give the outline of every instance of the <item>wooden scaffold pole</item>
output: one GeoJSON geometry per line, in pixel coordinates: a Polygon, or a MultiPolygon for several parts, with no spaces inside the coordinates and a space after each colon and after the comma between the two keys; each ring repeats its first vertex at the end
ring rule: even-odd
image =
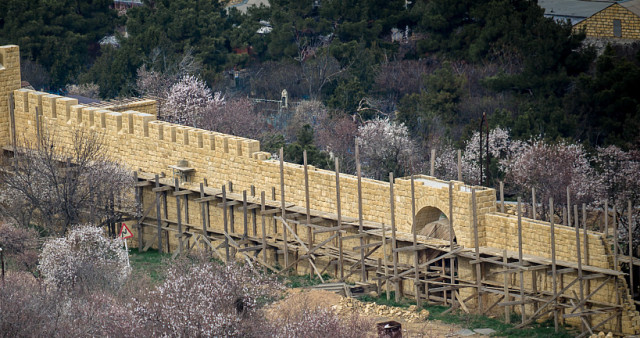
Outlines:
{"type": "Polygon", "coordinates": [[[500,202],[501,200],[500,207],[500,212],[503,213],[505,212],[505,208],[504,193],[504,182],[502,181],[501,180],[499,184],[500,194],[500,202]]]}
{"type": "Polygon", "coordinates": [[[604,203],[603,213],[604,221],[604,234],[605,242],[608,243],[609,228],[608,227],[608,200],[605,200],[604,203]]]}
{"type": "MultiPolygon", "coordinates": [[[[582,252],[584,259],[584,266],[590,266],[589,258],[590,260],[589,253],[589,246],[587,226],[587,216],[586,205],[584,202],[582,205],[582,209],[583,243],[583,252],[582,252]]],[[[589,295],[591,294],[591,283],[590,279],[586,279],[584,285],[584,294],[589,295]]],[[[591,317],[585,318],[589,325],[591,325],[591,317]]],[[[585,299],[581,297],[581,302],[585,299]]]]}
{"type": "Polygon", "coordinates": [[[628,202],[628,245],[629,265],[629,269],[630,287],[631,291],[632,303],[634,300],[635,293],[634,278],[634,270],[633,247],[633,212],[632,203],[630,199],[628,202]]]}
{"type": "Polygon", "coordinates": [[[570,227],[572,223],[571,218],[571,204],[570,195],[570,191],[569,187],[566,188],[567,206],[567,221],[566,225],[570,227]]]}
{"type": "MultiPolygon", "coordinates": [[[[283,221],[286,220],[285,190],[284,179],[284,162],[283,158],[284,156],[283,152],[283,148],[280,148],[280,180],[281,202],[281,217],[283,221]]],[[[284,254],[284,264],[286,270],[289,266],[289,258],[287,234],[287,230],[283,224],[282,228],[283,232],[284,254]]],[[[288,270],[284,272],[287,276],[290,274],[288,270]]],[[[275,225],[275,219],[274,222],[275,225]]]]}
{"type": "MultiPolygon", "coordinates": [[[[161,206],[160,193],[158,190],[156,193],[156,210],[157,230],[158,248],[158,252],[161,253],[163,252],[162,237],[162,227],[161,206]]],[[[155,188],[158,189],[160,188],[159,176],[156,173],[155,178],[155,188]]]]}
{"type": "MultiPolygon", "coordinates": [[[[415,270],[414,283],[416,304],[419,309],[422,305],[421,300],[420,288],[419,271],[418,267],[419,265],[419,254],[417,248],[417,231],[415,215],[415,194],[414,177],[412,173],[411,178],[411,203],[412,225],[413,251],[414,251],[414,264],[415,270]]],[[[446,301],[446,291],[444,292],[445,296],[445,303],[446,301]]],[[[427,299],[427,303],[430,301],[427,299]]]]}
{"type": "Polygon", "coordinates": [[[223,218],[223,223],[225,250],[225,261],[227,264],[230,260],[230,254],[229,241],[228,228],[227,205],[226,186],[222,184],[221,190],[222,188],[222,196],[223,218]]]}
{"type": "Polygon", "coordinates": [[[484,309],[483,307],[482,294],[482,265],[480,257],[479,242],[478,228],[477,213],[477,208],[476,193],[475,188],[471,188],[472,209],[472,213],[474,233],[474,237],[475,255],[476,263],[475,267],[476,273],[476,280],[477,302],[479,311],[482,313],[484,309]]]}
{"type": "Polygon", "coordinates": [[[524,275],[523,266],[522,229],[522,216],[521,201],[521,197],[517,197],[517,209],[518,231],[518,255],[519,275],[520,297],[521,315],[522,323],[526,323],[526,312],[525,308],[524,287],[524,275]]]}
{"type": "Polygon", "coordinates": [[[536,204],[536,197],[535,188],[532,188],[531,192],[532,194],[532,217],[535,221],[537,219],[536,204]]]}
{"type": "Polygon", "coordinates": [[[398,278],[398,268],[397,270],[398,257],[396,237],[395,214],[395,208],[394,185],[394,177],[393,173],[389,173],[390,195],[390,217],[392,237],[392,250],[393,268],[394,284],[395,300],[398,301],[400,300],[400,284],[398,278]]]}
{"type": "Polygon", "coordinates": [[[339,270],[340,280],[344,280],[344,265],[343,254],[342,231],[342,221],[341,208],[340,189],[340,185],[339,162],[337,156],[334,161],[335,167],[336,189],[336,196],[337,218],[338,228],[337,232],[338,236],[337,236],[339,255],[338,266],[339,270]]]}
{"type": "MultiPolygon", "coordinates": [[[[303,152],[303,161],[305,188],[305,203],[306,215],[307,237],[308,247],[311,248],[313,247],[313,238],[311,225],[310,204],[309,178],[308,175],[308,164],[307,153],[306,148],[303,152]]],[[[314,275],[313,274],[310,269],[310,276],[314,275]]],[[[311,257],[308,259],[312,259],[311,257]]]]}
{"type": "Polygon", "coordinates": [[[617,272],[619,270],[618,251],[618,237],[617,218],[617,214],[616,205],[613,205],[613,230],[614,258],[614,268],[617,272]]]}
{"type": "MultiPolygon", "coordinates": [[[[449,181],[449,242],[450,252],[454,250],[454,229],[453,225],[454,221],[453,212],[453,191],[454,187],[453,182],[449,181]]],[[[458,291],[454,289],[455,281],[455,273],[454,275],[455,267],[455,258],[453,255],[450,260],[450,283],[451,287],[450,294],[450,303],[452,306],[455,302],[455,293],[458,291]]],[[[445,299],[446,302],[446,296],[445,299]]]]}
{"type": "Polygon", "coordinates": [[[261,219],[262,241],[262,251],[263,259],[266,263],[267,261],[267,253],[266,228],[266,223],[265,216],[264,212],[266,211],[265,206],[265,192],[261,191],[261,219]]]}
{"type": "Polygon", "coordinates": [[[550,223],[551,252],[552,270],[552,283],[554,302],[554,329],[557,334],[559,327],[558,314],[557,275],[555,239],[555,221],[553,213],[554,208],[553,199],[554,198],[550,198],[549,201],[550,223]]]}
{"type": "Polygon", "coordinates": [[[365,261],[365,255],[363,230],[363,214],[362,195],[361,168],[359,152],[359,143],[356,137],[355,146],[355,154],[356,164],[357,178],[358,208],[358,235],[360,235],[360,242],[361,250],[360,248],[361,270],[361,279],[363,283],[367,283],[367,275],[365,261]]]}
{"type": "Polygon", "coordinates": [[[142,207],[143,209],[143,200],[142,202],[143,194],[143,188],[138,185],[139,181],[138,180],[138,175],[137,171],[134,171],[135,193],[137,221],[138,241],[138,249],[141,253],[143,249],[143,228],[142,224],[143,212],[142,207]]]}
{"type": "MultiPolygon", "coordinates": [[[[578,206],[574,204],[574,216],[576,240],[576,253],[578,272],[579,296],[579,304],[581,304],[584,297],[583,275],[582,264],[581,248],[580,239],[580,230],[578,212],[578,206]]],[[[580,315],[581,323],[581,329],[583,333],[586,330],[586,326],[584,317],[580,315]]],[[[579,309],[581,313],[583,311],[583,306],[581,305],[579,309]]]]}
{"type": "Polygon", "coordinates": [[[180,191],[179,182],[178,178],[174,178],[175,191],[176,205],[176,211],[178,231],[178,236],[177,234],[179,245],[179,249],[178,254],[182,254],[184,249],[183,236],[183,231],[181,214],[180,199],[182,195],[177,193],[181,192],[180,191]]]}
{"type": "Polygon", "coordinates": [[[462,155],[461,154],[461,150],[458,150],[457,153],[457,171],[458,181],[461,181],[462,183],[462,172],[461,159],[462,155]]]}

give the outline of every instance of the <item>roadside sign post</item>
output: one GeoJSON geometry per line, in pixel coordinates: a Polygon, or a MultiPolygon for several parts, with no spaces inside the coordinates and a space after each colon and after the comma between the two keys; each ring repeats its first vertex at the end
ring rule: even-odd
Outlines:
{"type": "Polygon", "coordinates": [[[127,227],[126,223],[123,222],[121,228],[119,236],[124,242],[126,253],[127,251],[127,265],[130,267],[128,247],[127,243],[127,239],[133,237],[131,230],[127,227]]]}

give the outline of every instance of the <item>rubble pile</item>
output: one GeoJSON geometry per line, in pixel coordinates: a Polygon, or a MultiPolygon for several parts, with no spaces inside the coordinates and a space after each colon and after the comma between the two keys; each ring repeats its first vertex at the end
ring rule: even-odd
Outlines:
{"type": "Polygon", "coordinates": [[[357,312],[364,315],[392,318],[411,323],[425,321],[428,317],[430,313],[426,310],[416,311],[417,307],[413,305],[406,309],[372,303],[364,303],[352,298],[344,298],[340,300],[339,304],[332,306],[333,310],[340,314],[346,314],[352,312],[357,312]]]}

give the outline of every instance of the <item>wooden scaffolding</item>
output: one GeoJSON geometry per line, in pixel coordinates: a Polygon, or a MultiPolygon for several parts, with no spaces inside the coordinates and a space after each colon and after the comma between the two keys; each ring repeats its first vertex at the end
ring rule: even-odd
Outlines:
{"type": "MultiPolygon", "coordinates": [[[[453,184],[449,183],[449,240],[417,235],[414,228],[412,234],[399,232],[395,228],[393,174],[390,178],[391,225],[363,220],[360,166],[358,162],[358,218],[341,215],[340,176],[336,160],[336,211],[332,213],[310,209],[308,175],[305,155],[305,207],[286,202],[282,159],[280,165],[280,200],[273,186],[269,197],[264,190],[257,194],[255,187],[241,192],[234,191],[232,181],[220,187],[209,187],[206,180],[197,187],[179,182],[178,178],[168,178],[136,171],[136,199],[141,207],[136,223],[139,249],[147,250],[155,244],[160,251],[170,252],[169,237],[174,236],[177,240],[174,256],[191,250],[198,245],[205,248],[218,258],[226,262],[238,257],[254,267],[285,275],[302,263],[324,283],[324,273],[331,273],[341,281],[354,280],[367,284],[390,297],[390,291],[394,290],[396,298],[406,295],[415,298],[419,305],[425,302],[449,305],[453,309],[484,314],[503,307],[505,321],[509,323],[514,307],[518,307],[522,320],[516,327],[523,327],[539,319],[553,317],[556,329],[568,318],[579,318],[581,325],[581,337],[591,334],[608,323],[615,328],[614,333],[622,334],[621,321],[626,303],[636,305],[628,293],[624,272],[588,265],[587,253],[581,253],[581,240],[578,223],[578,208],[574,208],[577,248],[576,261],[556,260],[554,223],[552,218],[550,230],[552,253],[550,258],[523,254],[520,199],[518,202],[518,252],[479,246],[474,188],[472,192],[475,248],[457,246],[453,233],[452,194],[453,184]],[[617,299],[612,303],[594,299],[594,295],[612,282],[616,287],[617,299]],[[221,208],[223,229],[211,226],[210,208],[221,208]],[[536,287],[538,274],[549,275],[554,285],[551,291],[536,287]],[[201,224],[189,223],[189,207],[200,210],[201,224]],[[473,273],[467,276],[460,276],[460,263],[471,264],[473,273]],[[169,218],[168,201],[175,198],[175,217],[169,218]],[[150,189],[155,200],[143,201],[144,189],[150,189]],[[502,283],[486,277],[496,274],[504,275],[502,283]],[[234,218],[236,213],[242,213],[244,219],[238,223],[234,218]],[[402,285],[413,285],[412,292],[404,291],[402,285]],[[525,274],[531,275],[531,282],[525,283],[525,274]],[[399,254],[405,255],[405,262],[399,261],[399,254]],[[469,302],[475,306],[470,310],[469,302]]],[[[639,263],[637,259],[620,255],[616,246],[613,253],[615,262],[628,262],[631,268],[639,263]]],[[[411,176],[412,210],[415,219],[414,180],[411,176]]]]}

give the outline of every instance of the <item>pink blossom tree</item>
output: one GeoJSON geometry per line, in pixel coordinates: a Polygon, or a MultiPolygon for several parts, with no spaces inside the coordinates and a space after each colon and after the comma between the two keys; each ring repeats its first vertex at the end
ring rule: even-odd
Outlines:
{"type": "MultiPolygon", "coordinates": [[[[604,193],[610,207],[615,205],[619,222],[623,225],[619,234],[618,239],[628,244],[629,224],[631,224],[633,238],[636,239],[633,243],[633,247],[637,248],[640,236],[640,226],[636,225],[640,217],[640,210],[637,208],[640,204],[640,152],[636,150],[629,151],[625,151],[615,146],[609,146],[596,148],[596,155],[594,159],[596,169],[601,178],[604,188],[604,193]],[[629,220],[628,204],[629,200],[632,204],[631,220],[629,220]]],[[[624,244],[625,252],[628,246],[624,244]]]]}
{"type": "Polygon", "coordinates": [[[72,225],[84,223],[108,224],[112,226],[112,234],[115,234],[114,224],[128,214],[135,213],[136,206],[133,197],[133,175],[125,166],[109,161],[103,133],[78,128],[71,133],[71,145],[61,141],[54,131],[44,132],[39,140],[21,140],[17,148],[9,170],[0,173],[0,214],[11,218],[17,223],[25,227],[35,223],[49,233],[63,236],[72,225]]]}
{"type": "Polygon", "coordinates": [[[355,142],[358,132],[358,125],[351,116],[339,116],[331,119],[327,119],[317,126],[316,131],[316,139],[319,146],[333,157],[338,157],[340,161],[340,169],[342,172],[354,174],[356,170],[355,159],[355,142]]]}
{"type": "Polygon", "coordinates": [[[38,262],[39,244],[38,245],[39,234],[33,229],[23,228],[7,223],[0,223],[0,248],[2,248],[5,259],[10,269],[21,270],[26,270],[30,272],[34,272],[38,262]]]}
{"type": "MultiPolygon", "coordinates": [[[[509,130],[498,127],[489,132],[489,153],[492,159],[497,162],[499,174],[504,174],[506,167],[506,163],[514,157],[519,155],[525,148],[525,144],[521,141],[511,139],[509,130]]],[[[479,184],[481,180],[480,173],[480,137],[479,132],[475,132],[472,136],[465,144],[461,160],[461,170],[464,183],[479,184]]],[[[436,153],[435,168],[437,177],[445,179],[457,179],[457,150],[448,144],[444,144],[436,153]]],[[[486,164],[486,140],[485,138],[482,145],[483,159],[483,164],[486,164]]],[[[483,171],[483,180],[487,178],[486,171],[483,171]]]]}
{"type": "Polygon", "coordinates": [[[259,138],[268,129],[265,116],[261,112],[257,111],[253,102],[247,98],[232,98],[234,99],[216,100],[210,101],[208,105],[202,109],[201,113],[197,118],[197,124],[200,128],[247,138],[259,138]]]}
{"type": "Polygon", "coordinates": [[[553,197],[557,209],[561,208],[563,204],[567,199],[567,188],[568,186],[572,204],[589,204],[599,201],[603,195],[603,188],[602,179],[596,175],[595,171],[590,165],[586,152],[581,145],[564,143],[551,144],[538,140],[525,146],[523,151],[504,163],[507,173],[505,182],[511,185],[523,195],[530,194],[531,189],[535,188],[539,199],[542,203],[543,215],[548,215],[549,211],[546,206],[550,197],[553,197]]]}

